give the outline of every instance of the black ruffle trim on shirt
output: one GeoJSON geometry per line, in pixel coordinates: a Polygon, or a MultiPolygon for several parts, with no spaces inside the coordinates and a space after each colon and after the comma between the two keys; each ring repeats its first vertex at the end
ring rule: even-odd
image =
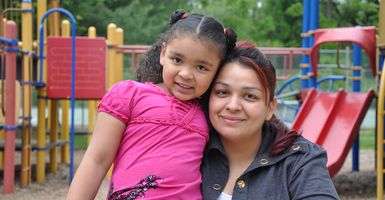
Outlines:
{"type": "Polygon", "coordinates": [[[112,183],[108,196],[107,200],[134,200],[138,197],[144,198],[145,194],[145,192],[149,190],[150,189],[155,189],[157,188],[159,183],[158,182],[159,180],[163,180],[161,178],[154,175],[149,175],[139,181],[135,186],[126,188],[118,191],[112,191],[114,190],[113,183],[112,183]]]}

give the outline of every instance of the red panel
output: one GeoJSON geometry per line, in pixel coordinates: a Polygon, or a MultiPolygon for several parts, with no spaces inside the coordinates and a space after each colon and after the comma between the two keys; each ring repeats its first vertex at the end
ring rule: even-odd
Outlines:
{"type": "MultiPolygon", "coordinates": [[[[1,95],[4,95],[4,105],[6,110],[5,115],[5,126],[12,127],[16,126],[15,115],[15,103],[16,105],[15,96],[16,68],[16,51],[6,51],[5,54],[6,59],[5,60],[5,79],[6,77],[5,84],[7,86],[2,88],[6,91],[1,95]]],[[[5,135],[4,158],[4,168],[3,172],[4,182],[3,193],[6,194],[14,193],[15,164],[15,146],[16,130],[9,129],[11,130],[5,130],[5,135]]],[[[17,39],[17,24],[13,21],[8,21],[6,24],[6,38],[13,39],[17,39]]],[[[8,45],[5,47],[11,48],[15,48],[17,47],[8,45]]]]}
{"type": "MultiPolygon", "coordinates": [[[[76,37],[76,60],[75,99],[100,99],[104,94],[106,90],[106,42],[104,38],[96,38],[76,37]]],[[[71,38],[53,37],[48,37],[47,42],[47,94],[48,98],[59,99],[68,99],[71,95],[71,73],[72,57],[71,38]]]]}
{"type": "Polygon", "coordinates": [[[376,48],[376,41],[375,37],[376,31],[375,27],[361,27],[363,28],[355,27],[350,27],[346,28],[339,28],[323,29],[319,29],[314,32],[314,44],[310,54],[313,71],[315,76],[317,76],[317,72],[318,56],[319,46],[324,43],[337,42],[352,42],[357,44],[361,46],[366,52],[368,56],[370,63],[372,71],[373,76],[377,75],[376,74],[376,64],[375,60],[376,48]]]}
{"type": "Polygon", "coordinates": [[[302,131],[302,135],[309,140],[322,146],[327,151],[328,157],[328,161],[327,165],[330,175],[333,176],[337,173],[342,166],[349,151],[358,133],[360,126],[373,98],[373,92],[363,93],[356,93],[340,91],[334,93],[318,92],[314,89],[311,89],[307,95],[300,110],[293,123],[292,128],[302,131]]]}

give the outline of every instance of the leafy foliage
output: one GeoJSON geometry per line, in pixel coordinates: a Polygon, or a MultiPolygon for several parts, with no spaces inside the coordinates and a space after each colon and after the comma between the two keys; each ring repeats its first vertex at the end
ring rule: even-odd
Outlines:
{"type": "Polygon", "coordinates": [[[114,23],[125,31],[125,44],[152,44],[168,26],[169,17],[172,12],[177,9],[181,2],[176,0],[153,1],[149,0],[112,0],[84,0],[77,2],[77,5],[69,1],[65,1],[61,4],[64,8],[68,4],[68,8],[71,12],[76,13],[75,17],[80,25],[78,32],[81,35],[86,35],[89,26],[94,26],[100,36],[106,36],[108,23],[114,23]]]}
{"type": "MultiPolygon", "coordinates": [[[[251,40],[259,46],[297,47],[301,46],[301,35],[303,7],[303,0],[286,0],[282,1],[270,0],[150,0],[63,0],[60,5],[74,13],[78,23],[78,34],[86,36],[88,27],[92,26],[96,27],[99,36],[106,36],[106,28],[109,23],[115,23],[119,27],[123,28],[125,32],[125,44],[152,44],[167,27],[170,14],[178,8],[182,8],[189,12],[194,12],[203,13],[214,17],[223,23],[227,27],[233,28],[237,31],[239,39],[246,40],[251,40]]],[[[324,28],[335,27],[358,26],[376,26],[378,23],[379,0],[320,0],[319,27],[324,28]]]]}

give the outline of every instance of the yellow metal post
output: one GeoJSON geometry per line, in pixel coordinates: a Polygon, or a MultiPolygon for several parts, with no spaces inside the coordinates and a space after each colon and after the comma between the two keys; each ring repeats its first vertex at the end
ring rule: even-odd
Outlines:
{"type": "MultiPolygon", "coordinates": [[[[54,12],[48,16],[48,35],[55,36],[59,36],[59,19],[60,15],[59,12],[54,12]]],[[[59,112],[57,111],[53,111],[51,105],[52,107],[52,101],[56,101],[54,100],[47,99],[48,107],[48,116],[46,124],[47,127],[46,127],[48,131],[52,130],[52,129],[51,125],[54,124],[50,121],[52,120],[52,115],[54,115],[57,113],[51,113],[54,112],[59,112]]],[[[49,8],[58,8],[59,6],[59,0],[50,0],[49,3],[49,8]]],[[[50,134],[52,134],[51,131],[50,134]]]]}
{"type": "Polygon", "coordinates": [[[50,158],[49,171],[52,172],[56,172],[58,168],[57,160],[58,148],[56,145],[58,141],[58,100],[51,100],[51,120],[50,139],[51,145],[53,145],[50,149],[50,158]]]}
{"type": "MultiPolygon", "coordinates": [[[[59,21],[60,13],[58,12],[53,12],[49,17],[49,35],[59,36],[59,21]]],[[[50,8],[59,8],[59,0],[50,0],[49,5],[50,8]]]]}
{"type": "Polygon", "coordinates": [[[116,51],[115,45],[116,47],[116,40],[115,38],[116,34],[115,34],[117,26],[115,24],[111,23],[110,23],[107,28],[107,39],[108,51],[108,55],[107,59],[108,63],[107,67],[108,67],[107,71],[108,75],[107,82],[107,88],[109,88],[114,84],[116,79],[115,80],[116,72],[115,74],[116,68],[116,61],[115,57],[116,51]]]}
{"type": "MultiPolygon", "coordinates": [[[[384,200],[384,181],[383,177],[384,173],[384,162],[383,164],[384,156],[384,116],[385,104],[384,106],[385,100],[385,63],[384,61],[382,68],[380,79],[378,100],[377,105],[377,200],[384,200]]],[[[377,47],[381,48],[385,48],[385,1],[380,1],[379,22],[379,34],[377,47]]]]}
{"type": "MultiPolygon", "coordinates": [[[[24,118],[22,124],[23,122],[23,142],[22,151],[21,174],[21,188],[24,184],[28,185],[31,181],[31,125],[31,86],[29,83],[32,79],[32,59],[31,54],[23,54],[23,80],[25,84],[23,86],[23,114],[24,118]]],[[[31,52],[32,50],[33,34],[32,31],[32,12],[22,12],[22,50],[25,52],[31,52]]],[[[23,1],[21,5],[23,9],[32,10],[32,2],[23,1]]]]}
{"type": "MultiPolygon", "coordinates": [[[[116,80],[115,75],[116,77],[116,47],[115,49],[116,43],[116,30],[117,26],[115,24],[111,23],[110,23],[107,28],[107,36],[108,54],[107,61],[108,63],[107,67],[108,67],[107,71],[108,75],[107,82],[107,89],[108,89],[114,84],[116,80]]],[[[106,177],[108,180],[111,176],[113,167],[112,165],[107,173],[106,177]]]]}
{"type": "MultiPolygon", "coordinates": [[[[62,122],[61,137],[62,141],[67,141],[69,142],[69,109],[70,101],[67,99],[63,99],[61,104],[62,116],[62,122]]],[[[62,146],[61,151],[61,162],[67,164],[69,164],[69,143],[68,143],[67,143],[62,146]]],[[[70,24],[68,20],[63,20],[61,26],[61,32],[62,37],[69,37],[70,35],[70,24]]]]}
{"type": "MultiPolygon", "coordinates": [[[[116,55],[116,70],[115,75],[116,73],[115,81],[118,82],[123,80],[123,64],[124,54],[121,52],[117,52],[115,49],[116,55]]],[[[116,31],[116,44],[119,45],[123,45],[124,41],[124,32],[122,28],[117,28],[116,31]]]]}
{"type": "MultiPolygon", "coordinates": [[[[92,134],[91,133],[93,132],[95,120],[95,111],[96,101],[94,100],[89,100],[88,109],[88,132],[87,141],[88,145],[91,139],[92,134]]],[[[96,28],[92,26],[88,28],[88,37],[91,38],[95,38],[96,36],[96,28]]]]}
{"type": "MultiPolygon", "coordinates": [[[[58,140],[58,122],[59,122],[58,118],[59,100],[53,100],[52,98],[49,112],[50,112],[49,116],[50,132],[50,141],[53,146],[50,149],[50,164],[49,166],[50,172],[56,172],[58,169],[58,158],[57,160],[58,153],[58,149],[59,147],[57,146],[58,140]]],[[[59,13],[57,12],[53,12],[49,17],[49,31],[50,29],[49,35],[55,36],[59,36],[60,35],[59,24],[59,13]]],[[[50,3],[50,7],[53,8],[58,8],[59,6],[59,1],[57,0],[51,0],[50,3]]]]}
{"type": "Polygon", "coordinates": [[[2,23],[3,21],[2,26],[2,30],[1,28],[2,33],[0,33],[0,36],[4,36],[6,32],[6,28],[5,24],[7,23],[7,18],[4,17],[2,20],[3,20],[2,23]]]}
{"type": "MultiPolygon", "coordinates": [[[[47,109],[48,113],[46,119],[46,133],[48,133],[51,129],[51,99],[46,99],[47,105],[47,109]]],[[[44,67],[45,72],[47,72],[46,68],[46,64],[44,67]]],[[[45,60],[44,62],[46,62],[45,60]]]]}
{"type": "Polygon", "coordinates": [[[377,198],[378,200],[382,200],[384,195],[384,188],[383,190],[384,182],[383,178],[384,172],[383,168],[384,166],[383,160],[384,150],[384,146],[383,148],[384,142],[384,131],[383,133],[384,127],[384,109],[385,109],[384,105],[385,101],[384,102],[385,92],[385,71],[384,69],[385,65],[385,61],[384,63],[380,82],[378,99],[377,112],[377,198]]]}
{"type": "MultiPolygon", "coordinates": [[[[36,172],[36,181],[40,183],[45,180],[45,163],[46,153],[44,149],[46,148],[46,129],[45,116],[46,98],[45,100],[46,94],[46,88],[45,87],[38,89],[38,101],[37,99],[38,107],[38,113],[37,136],[37,145],[38,149],[37,153],[36,172]]],[[[42,17],[47,10],[47,0],[37,0],[37,23],[39,26],[41,21],[42,17]]],[[[46,76],[46,61],[43,61],[43,75],[42,79],[45,83],[47,79],[46,76]]],[[[39,31],[37,34],[38,40],[44,40],[46,35],[46,30],[44,30],[44,38],[39,38],[39,31]]]]}

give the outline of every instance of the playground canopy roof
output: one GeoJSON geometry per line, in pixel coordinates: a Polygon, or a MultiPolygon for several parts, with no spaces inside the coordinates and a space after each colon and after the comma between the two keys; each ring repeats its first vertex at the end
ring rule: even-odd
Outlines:
{"type": "Polygon", "coordinates": [[[341,28],[319,29],[314,32],[314,44],[311,50],[310,55],[313,72],[315,77],[317,75],[318,53],[320,45],[324,43],[337,42],[352,42],[357,44],[361,46],[366,52],[368,56],[373,76],[377,75],[376,74],[376,64],[375,60],[376,54],[376,40],[375,36],[376,32],[376,28],[374,27],[351,27],[341,28]]]}

